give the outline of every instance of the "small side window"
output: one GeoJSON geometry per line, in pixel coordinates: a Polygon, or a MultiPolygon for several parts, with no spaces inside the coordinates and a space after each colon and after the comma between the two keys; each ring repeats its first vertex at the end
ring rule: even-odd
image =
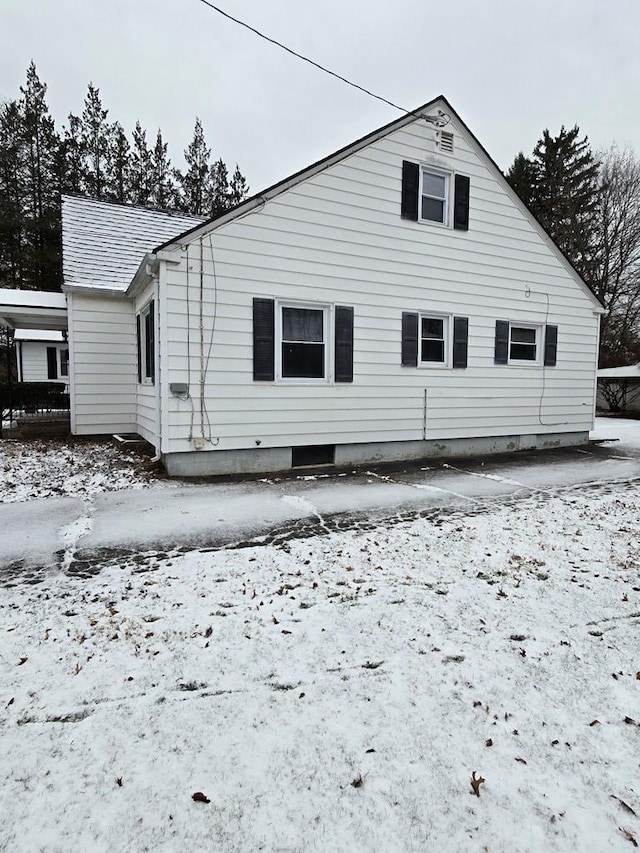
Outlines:
{"type": "Polygon", "coordinates": [[[155,333],[154,300],[151,300],[140,312],[136,320],[138,363],[138,381],[142,384],[154,384],[155,378],[155,333]]]}
{"type": "Polygon", "coordinates": [[[280,304],[280,377],[284,379],[325,379],[327,375],[327,312],[325,307],[312,307],[280,304]]]}

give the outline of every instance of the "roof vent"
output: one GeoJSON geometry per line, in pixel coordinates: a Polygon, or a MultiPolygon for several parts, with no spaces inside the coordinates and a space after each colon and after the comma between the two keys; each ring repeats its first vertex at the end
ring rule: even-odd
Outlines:
{"type": "Polygon", "coordinates": [[[445,131],[440,131],[438,144],[440,149],[443,153],[453,153],[454,137],[453,133],[445,131]]]}

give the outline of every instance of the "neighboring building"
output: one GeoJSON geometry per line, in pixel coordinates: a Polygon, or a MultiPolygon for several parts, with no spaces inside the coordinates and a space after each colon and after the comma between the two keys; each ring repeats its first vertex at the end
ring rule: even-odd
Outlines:
{"type": "Polygon", "coordinates": [[[640,412],[640,363],[636,364],[597,370],[598,387],[597,404],[599,409],[614,411],[640,412]]]}
{"type": "Polygon", "coordinates": [[[71,197],[63,198],[63,273],[68,306],[73,433],[138,432],[153,445],[171,474],[200,474],[281,470],[305,464],[354,464],[442,455],[569,445],[587,441],[593,419],[599,322],[603,307],[511,189],[493,161],[442,96],[253,197],[212,222],[71,197]]]}
{"type": "Polygon", "coordinates": [[[67,332],[36,329],[16,329],[14,333],[14,343],[15,347],[18,382],[44,382],[49,381],[64,382],[68,387],[69,365],[69,346],[66,340],[67,332]]]}

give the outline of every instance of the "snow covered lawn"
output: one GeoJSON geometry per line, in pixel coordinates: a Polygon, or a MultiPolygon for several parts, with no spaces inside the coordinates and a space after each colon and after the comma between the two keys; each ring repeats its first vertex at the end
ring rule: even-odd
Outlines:
{"type": "Polygon", "coordinates": [[[13,851],[147,851],[382,851],[505,851],[626,851],[640,838],[640,486],[634,484],[601,490],[577,489],[560,497],[542,496],[360,532],[346,532],[254,548],[187,553],[171,560],[151,555],[83,581],[54,573],[41,584],[3,590],[0,606],[0,766],[0,849],[13,851]],[[482,778],[475,797],[469,781],[482,778]]]}
{"type": "Polygon", "coordinates": [[[154,478],[154,467],[147,458],[121,448],[109,441],[77,440],[37,440],[23,441],[7,439],[0,441],[0,502],[11,502],[66,495],[82,497],[89,497],[102,492],[131,488],[140,488],[154,478]]]}

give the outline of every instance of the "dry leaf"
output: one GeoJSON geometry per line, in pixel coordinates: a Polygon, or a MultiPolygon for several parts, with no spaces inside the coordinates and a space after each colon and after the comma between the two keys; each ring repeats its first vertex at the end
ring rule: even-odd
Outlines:
{"type": "Polygon", "coordinates": [[[192,799],[197,802],[202,802],[208,804],[212,801],[202,792],[198,791],[192,795],[192,799]]]}
{"type": "Polygon", "coordinates": [[[515,757],[515,761],[521,763],[525,765],[527,764],[527,761],[524,759],[520,757],[515,757]]]}
{"type": "Polygon", "coordinates": [[[478,797],[480,797],[480,785],[486,782],[483,776],[476,777],[476,771],[472,771],[470,783],[472,788],[472,792],[478,797]]]}
{"type": "Polygon", "coordinates": [[[620,831],[628,841],[630,841],[633,845],[633,846],[637,848],[639,846],[633,834],[628,830],[619,826],[620,831]]]}
{"type": "Polygon", "coordinates": [[[204,636],[207,638],[211,637],[213,630],[211,626],[206,629],[204,636]]]}
{"type": "Polygon", "coordinates": [[[353,779],[351,783],[352,787],[357,788],[362,787],[364,783],[364,780],[361,774],[357,774],[359,775],[353,779]]]}
{"type": "Polygon", "coordinates": [[[494,746],[493,745],[493,740],[490,738],[488,738],[485,742],[485,746],[488,747],[494,746]]]}
{"type": "Polygon", "coordinates": [[[589,724],[590,727],[592,727],[598,724],[600,724],[600,721],[597,719],[593,719],[589,724]]]}

